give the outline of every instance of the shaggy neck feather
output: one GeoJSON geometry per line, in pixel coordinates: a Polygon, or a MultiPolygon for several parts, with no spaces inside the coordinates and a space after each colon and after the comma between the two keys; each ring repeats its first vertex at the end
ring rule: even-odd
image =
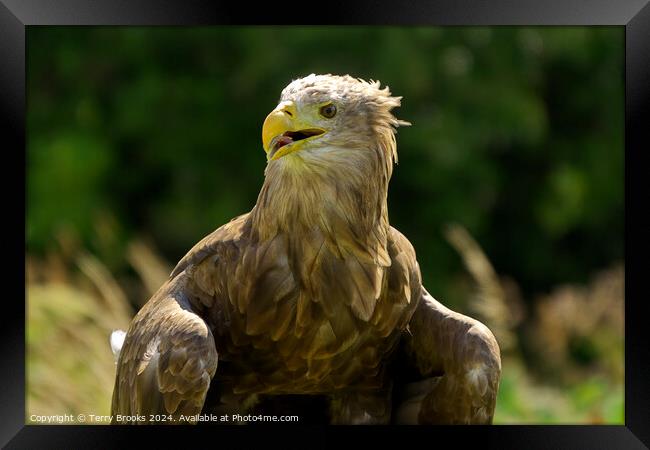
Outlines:
{"type": "Polygon", "coordinates": [[[385,235],[388,227],[387,204],[387,190],[392,159],[388,165],[384,150],[328,148],[324,151],[297,152],[269,164],[265,172],[265,181],[252,214],[252,226],[254,234],[261,240],[267,240],[281,233],[304,236],[315,230],[335,238],[340,228],[345,227],[356,236],[385,235]]]}

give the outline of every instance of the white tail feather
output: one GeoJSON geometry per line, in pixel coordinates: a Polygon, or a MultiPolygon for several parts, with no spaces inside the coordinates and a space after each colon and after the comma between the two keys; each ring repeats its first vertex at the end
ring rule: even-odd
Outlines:
{"type": "Polygon", "coordinates": [[[122,330],[114,330],[110,336],[110,343],[111,349],[115,359],[115,362],[117,362],[120,353],[126,336],[126,332],[122,330]]]}

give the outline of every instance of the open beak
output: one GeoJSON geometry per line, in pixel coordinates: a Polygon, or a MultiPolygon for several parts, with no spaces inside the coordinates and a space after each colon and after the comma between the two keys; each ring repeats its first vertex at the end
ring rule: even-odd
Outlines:
{"type": "Polygon", "coordinates": [[[305,141],[321,135],[325,133],[323,129],[314,127],[300,119],[296,106],[292,101],[286,101],[279,104],[266,118],[263,125],[262,135],[263,147],[267,155],[267,161],[276,160],[301,148],[305,141]]]}

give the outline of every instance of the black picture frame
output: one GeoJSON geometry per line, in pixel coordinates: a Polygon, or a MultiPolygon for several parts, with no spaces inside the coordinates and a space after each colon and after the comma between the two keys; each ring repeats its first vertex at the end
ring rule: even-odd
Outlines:
{"type": "MultiPolygon", "coordinates": [[[[240,4],[194,0],[100,0],[0,0],[0,124],[5,171],[0,179],[3,204],[4,245],[3,260],[8,263],[3,271],[5,285],[4,293],[0,344],[3,368],[0,386],[0,444],[9,448],[74,448],[90,446],[105,448],[132,443],[137,436],[144,433],[149,444],[155,439],[171,444],[179,429],[227,448],[233,447],[223,442],[228,439],[244,447],[252,439],[263,445],[331,446],[333,439],[352,437],[379,440],[388,446],[420,442],[440,445],[441,441],[501,448],[586,448],[593,449],[646,448],[650,443],[650,349],[646,335],[647,299],[643,296],[649,241],[650,221],[644,217],[649,200],[646,168],[642,161],[645,152],[650,150],[650,7],[647,0],[555,0],[543,2],[532,0],[454,0],[420,1],[407,3],[366,1],[350,4],[339,0],[327,2],[327,6],[308,13],[304,4],[295,7],[302,14],[286,14],[292,4],[240,4]],[[25,194],[20,195],[19,184],[25,185],[25,148],[26,70],[25,44],[27,26],[52,25],[159,25],[288,24],[296,20],[302,24],[433,25],[614,25],[625,27],[625,253],[626,257],[625,306],[625,426],[540,426],[365,427],[264,426],[212,428],[206,427],[157,427],[154,433],[149,428],[118,426],[110,427],[25,425],[25,303],[24,266],[25,250],[16,236],[25,232],[25,194]]],[[[194,442],[185,436],[182,441],[186,447],[194,442]]]]}

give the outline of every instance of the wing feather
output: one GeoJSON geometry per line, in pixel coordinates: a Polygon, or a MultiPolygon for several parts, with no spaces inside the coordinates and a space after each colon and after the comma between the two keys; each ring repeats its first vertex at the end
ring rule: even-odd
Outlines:
{"type": "Polygon", "coordinates": [[[150,423],[150,414],[172,415],[176,420],[180,420],[180,410],[196,415],[201,411],[210,382],[216,371],[218,358],[213,336],[205,322],[188,308],[187,300],[178,285],[184,279],[180,278],[171,283],[166,284],[152,300],[145,305],[134,319],[126,336],[123,349],[120,354],[112,405],[113,422],[123,424],[116,416],[141,416],[143,420],[133,417],[132,423],[150,423]]]}
{"type": "Polygon", "coordinates": [[[204,320],[192,308],[190,298],[200,307],[214,307],[215,294],[224,288],[217,278],[223,277],[223,270],[213,270],[221,264],[222,269],[233,257],[248,222],[247,214],[238,217],[221,227],[194,246],[172,271],[170,278],[133,319],[119,356],[112,405],[113,423],[127,423],[117,420],[117,415],[134,417],[132,423],[148,423],[150,414],[171,415],[175,418],[197,414],[201,411],[210,383],[217,369],[218,356],[212,332],[204,320]]]}
{"type": "Polygon", "coordinates": [[[492,422],[501,373],[500,351],[496,340],[488,328],[478,321],[448,309],[438,302],[422,287],[422,292],[418,307],[409,325],[411,337],[407,345],[413,361],[423,376],[429,376],[437,372],[442,374],[439,380],[421,401],[418,419],[421,423],[440,424],[487,424],[492,422]]]}

